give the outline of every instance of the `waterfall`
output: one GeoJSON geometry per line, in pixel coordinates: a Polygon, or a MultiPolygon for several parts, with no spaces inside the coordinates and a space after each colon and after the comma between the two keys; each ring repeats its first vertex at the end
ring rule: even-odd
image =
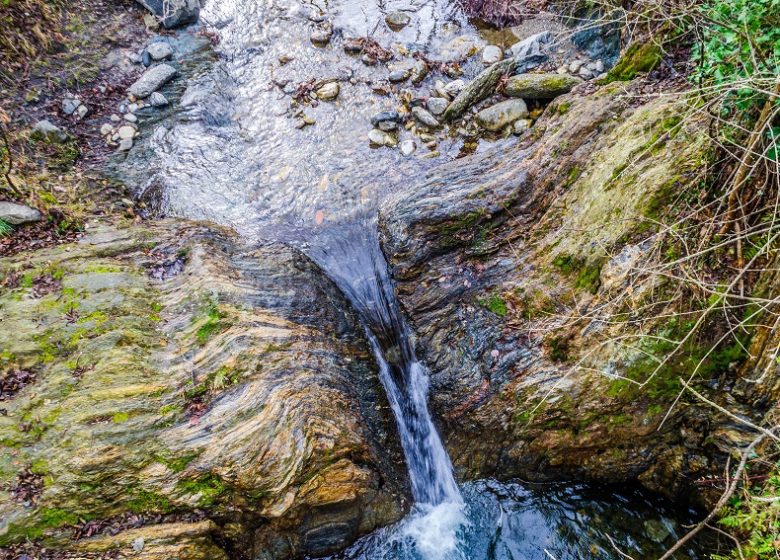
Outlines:
{"type": "Polygon", "coordinates": [[[453,475],[452,465],[430,415],[427,404],[428,388],[428,372],[416,357],[409,327],[404,319],[395,295],[385,259],[380,249],[375,223],[329,228],[327,235],[308,243],[305,251],[335,283],[350,301],[363,324],[379,368],[380,378],[394,414],[411,482],[413,498],[418,507],[432,507],[444,504],[461,505],[462,499],[453,475]]]}

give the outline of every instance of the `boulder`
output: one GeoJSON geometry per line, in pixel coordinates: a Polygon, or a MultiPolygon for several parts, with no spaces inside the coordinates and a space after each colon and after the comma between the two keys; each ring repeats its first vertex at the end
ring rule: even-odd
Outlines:
{"type": "Polygon", "coordinates": [[[583,80],[574,76],[553,73],[551,74],[526,74],[510,77],[505,84],[503,92],[508,96],[513,97],[519,97],[525,99],[552,99],[560,95],[567,93],[576,86],[583,82],[583,80]]]}
{"type": "Polygon", "coordinates": [[[162,41],[155,41],[147,46],[146,50],[153,61],[158,61],[170,58],[173,54],[173,48],[168,42],[162,41]]]}
{"type": "Polygon", "coordinates": [[[411,21],[411,17],[407,13],[400,11],[394,11],[386,15],[385,20],[387,24],[391,29],[395,31],[399,31],[408,25],[411,21]]]}
{"type": "Polygon", "coordinates": [[[200,4],[199,0],[136,0],[153,14],[162,24],[165,28],[172,28],[196,22],[198,20],[200,9],[200,4]]]}
{"type": "Polygon", "coordinates": [[[521,99],[509,99],[482,110],[477,114],[476,119],[479,125],[490,131],[496,132],[513,123],[519,119],[526,117],[529,113],[525,102],[521,99]]]}
{"type": "Polygon", "coordinates": [[[66,132],[49,121],[44,119],[36,123],[33,129],[31,136],[34,140],[39,140],[56,143],[65,143],[68,139],[68,135],[66,132]]]}
{"type": "Polygon", "coordinates": [[[130,86],[128,93],[138,98],[146,98],[159,89],[174,77],[177,73],[176,69],[167,64],[159,64],[148,69],[144,73],[137,81],[130,86]]]}
{"type": "Polygon", "coordinates": [[[0,547],[31,540],[64,557],[96,557],[119,550],[151,559],[248,557],[272,560],[329,554],[376,527],[399,519],[405,509],[408,482],[394,422],[360,323],[333,284],[304,256],[279,244],[246,245],[232,232],[181,221],[165,220],[124,229],[95,221],[80,242],[0,260],[0,278],[29,274],[33,283],[3,283],[0,290],[3,399],[0,417],[0,547]],[[44,480],[20,500],[9,491],[21,480],[44,480]],[[85,538],[73,538],[82,520],[91,520],[85,538]],[[15,375],[15,385],[5,384],[6,375],[15,375]]]}

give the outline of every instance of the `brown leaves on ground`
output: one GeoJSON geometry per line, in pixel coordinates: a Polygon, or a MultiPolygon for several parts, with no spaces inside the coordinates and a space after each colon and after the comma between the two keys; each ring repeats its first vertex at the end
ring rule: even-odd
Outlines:
{"type": "Polygon", "coordinates": [[[10,400],[24,387],[35,381],[35,375],[30,371],[18,369],[12,369],[0,376],[0,402],[10,400]]]}
{"type": "Polygon", "coordinates": [[[44,485],[42,476],[32,472],[31,468],[26,468],[19,473],[16,480],[10,490],[12,500],[28,507],[34,506],[37,498],[43,490],[44,485]]]}
{"type": "Polygon", "coordinates": [[[35,250],[76,241],[80,234],[76,230],[62,231],[56,224],[46,221],[36,223],[16,228],[8,237],[0,237],[0,257],[15,255],[23,251],[35,250]]]}

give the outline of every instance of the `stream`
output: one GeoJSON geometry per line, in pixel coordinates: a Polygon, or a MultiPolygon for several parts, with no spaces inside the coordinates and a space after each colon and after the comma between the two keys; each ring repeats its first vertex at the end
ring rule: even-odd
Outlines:
{"type": "MultiPolygon", "coordinates": [[[[213,221],[233,228],[250,241],[276,240],[295,246],[315,261],[348,298],[363,323],[396,421],[410,477],[414,507],[404,520],[368,535],[332,559],[532,559],[621,558],[615,547],[629,551],[636,558],[651,558],[663,552],[696,516],[634,489],[601,487],[576,483],[540,485],[484,480],[456,484],[452,464],[427,407],[428,372],[415,356],[414,337],[401,312],[377,236],[376,211],[382,199],[439,164],[472,152],[512,145],[514,138],[468,139],[454,132],[437,132],[435,150],[421,147],[409,158],[396,149],[371,148],[367,140],[373,114],[397,108],[399,92],[381,96],[373,87],[389,74],[384,65],[369,66],[343,51],[344,38],[369,36],[397,53],[420,51],[431,61],[449,61],[489,43],[506,47],[541,30],[551,30],[559,39],[560,53],[573,48],[560,25],[548,19],[532,20],[508,32],[486,31],[468,20],[454,3],[446,0],[333,0],[314,4],[291,0],[211,0],[202,10],[202,22],[219,32],[218,61],[190,79],[174,113],[161,122],[147,141],[148,149],[127,160],[133,168],[160,170],[142,180],[143,191],[155,193],[154,202],[164,214],[213,221]],[[301,115],[290,107],[296,84],[325,77],[340,81],[340,93],[336,101],[302,105],[303,112],[316,123],[299,129],[301,115]],[[325,17],[336,31],[327,47],[315,47],[309,37],[325,17]],[[384,25],[384,15],[398,9],[409,15],[412,22],[398,32],[384,25]]],[[[460,65],[467,81],[484,68],[478,55],[460,65]]],[[[419,86],[403,85],[425,95],[436,79],[451,80],[437,71],[419,86]]],[[[678,558],[704,558],[702,545],[693,545],[678,558]]],[[[412,134],[402,129],[401,140],[412,134]]]]}

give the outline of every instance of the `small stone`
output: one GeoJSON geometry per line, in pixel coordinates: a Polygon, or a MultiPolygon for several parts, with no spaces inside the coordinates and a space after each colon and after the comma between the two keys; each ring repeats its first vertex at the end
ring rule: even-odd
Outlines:
{"type": "Polygon", "coordinates": [[[388,122],[400,123],[402,119],[399,113],[395,111],[383,111],[376,114],[371,118],[371,124],[377,128],[381,123],[390,121],[388,122]]]}
{"type": "Polygon", "coordinates": [[[76,110],[76,114],[78,118],[78,119],[82,119],[87,115],[89,110],[87,106],[83,104],[80,104],[76,110]]]}
{"type": "Polygon", "coordinates": [[[580,68],[578,73],[580,77],[587,80],[593,77],[593,73],[586,67],[584,66],[580,68]]]}
{"type": "Polygon", "coordinates": [[[421,83],[427,76],[430,70],[428,64],[423,60],[418,60],[414,65],[411,71],[411,80],[413,84],[417,85],[421,83]]]}
{"type": "Polygon", "coordinates": [[[407,157],[411,155],[416,151],[416,145],[413,139],[407,139],[400,143],[399,148],[400,152],[403,156],[407,157]]]}
{"type": "Polygon", "coordinates": [[[141,54],[141,57],[143,66],[147,67],[147,68],[151,66],[152,62],[152,60],[151,56],[148,51],[145,49],[144,50],[141,54]]]}
{"type": "Polygon", "coordinates": [[[137,103],[132,103],[128,105],[127,110],[128,112],[132,113],[136,112],[139,108],[139,104],[137,103]]]}
{"type": "Polygon", "coordinates": [[[575,60],[570,63],[568,68],[571,73],[577,73],[583,65],[583,61],[579,60],[575,60]]]}
{"type": "Polygon", "coordinates": [[[444,86],[444,90],[446,94],[453,98],[463,91],[466,86],[465,81],[461,79],[457,79],[449,83],[444,86]]]}
{"type": "Polygon", "coordinates": [[[124,138],[126,139],[121,139],[119,144],[118,151],[123,152],[129,151],[133,146],[133,139],[131,138],[124,138]]]}
{"type": "Polygon", "coordinates": [[[144,539],[143,537],[139,537],[135,539],[134,539],[132,543],[132,547],[135,552],[140,552],[144,549],[145,543],[144,539]]]}
{"type": "Polygon", "coordinates": [[[428,99],[426,104],[427,108],[433,115],[438,116],[444,113],[449,105],[449,100],[441,97],[432,97],[428,99]]]}
{"type": "Polygon", "coordinates": [[[428,143],[436,141],[436,137],[430,134],[426,133],[422,133],[419,135],[421,140],[425,143],[428,143]]]}
{"type": "Polygon", "coordinates": [[[365,65],[370,66],[374,66],[377,64],[377,60],[375,57],[371,56],[368,54],[364,54],[361,56],[361,60],[365,65]]]}
{"type": "Polygon", "coordinates": [[[397,122],[388,120],[386,121],[382,121],[377,124],[377,129],[387,132],[391,132],[397,130],[399,126],[397,122]]]}
{"type": "Polygon", "coordinates": [[[373,146],[380,146],[391,147],[395,146],[397,142],[395,138],[391,134],[382,131],[375,128],[370,131],[368,135],[369,143],[373,146]]]}
{"type": "Polygon", "coordinates": [[[529,119],[519,119],[513,124],[513,128],[512,130],[513,134],[517,135],[521,135],[527,131],[531,126],[533,122],[529,119]]]}
{"type": "Polygon", "coordinates": [[[114,127],[110,124],[106,123],[101,126],[100,131],[101,136],[107,136],[111,135],[114,131],[114,127]]]}
{"type": "Polygon", "coordinates": [[[173,54],[173,48],[168,42],[160,41],[156,41],[147,46],[146,50],[152,59],[156,61],[164,60],[170,58],[173,54]]]}
{"type": "Polygon", "coordinates": [[[591,62],[587,64],[586,67],[589,71],[594,71],[596,68],[596,64],[593,62],[591,62]]]}
{"type": "Polygon", "coordinates": [[[594,64],[594,69],[597,74],[604,72],[604,64],[602,60],[596,60],[594,64]]]}
{"type": "Polygon", "coordinates": [[[321,26],[313,31],[310,36],[310,39],[312,43],[319,46],[323,46],[327,45],[330,41],[332,37],[333,33],[333,26],[327,23],[321,26]]]}
{"type": "Polygon", "coordinates": [[[394,70],[389,74],[388,78],[390,82],[395,83],[399,83],[407,80],[410,76],[411,72],[408,70],[394,70]]]}
{"type": "Polygon", "coordinates": [[[316,91],[316,95],[318,99],[325,101],[331,101],[337,98],[340,92],[340,84],[336,81],[332,81],[326,83],[318,88],[316,91]]]}
{"type": "Polygon", "coordinates": [[[154,32],[158,30],[160,26],[159,20],[151,13],[146,13],[143,18],[144,24],[147,30],[151,32],[154,32]]]}
{"type": "Polygon", "coordinates": [[[346,53],[351,54],[360,54],[363,49],[363,42],[359,39],[349,39],[344,42],[344,49],[346,53]]]}
{"type": "Polygon", "coordinates": [[[70,96],[66,96],[62,102],[62,110],[65,115],[70,116],[74,114],[81,105],[81,102],[78,98],[70,96]]]}
{"type": "Polygon", "coordinates": [[[33,129],[31,137],[37,140],[43,140],[49,142],[62,143],[68,140],[68,134],[64,131],[49,121],[47,120],[42,120],[37,122],[33,129]]]}
{"type": "Polygon", "coordinates": [[[568,74],[568,70],[567,66],[561,66],[556,69],[557,74],[562,75],[568,74]]]}
{"type": "Polygon", "coordinates": [[[176,69],[167,64],[160,64],[148,69],[128,90],[128,93],[136,98],[146,98],[156,91],[173,78],[177,73],[176,69]]]}
{"type": "Polygon", "coordinates": [[[278,61],[281,66],[285,65],[289,63],[295,59],[291,56],[285,54],[278,57],[278,61]]]}
{"type": "Polygon", "coordinates": [[[644,522],[645,533],[650,540],[657,543],[662,543],[669,537],[671,533],[668,527],[660,520],[651,519],[644,522]]]}
{"type": "Polygon", "coordinates": [[[114,122],[119,122],[121,121],[121,117],[119,115],[113,114],[110,116],[110,120],[114,122]]]}
{"type": "Polygon", "coordinates": [[[137,64],[142,64],[142,56],[135,52],[132,52],[127,55],[128,60],[132,63],[137,64]]]}
{"type": "Polygon", "coordinates": [[[497,46],[493,45],[488,45],[483,49],[482,54],[482,62],[486,65],[490,65],[502,60],[503,56],[503,52],[501,48],[497,46]]]}
{"type": "Polygon", "coordinates": [[[386,16],[385,20],[388,26],[394,31],[399,31],[408,25],[411,21],[411,17],[404,12],[400,11],[393,11],[386,16]]]}
{"type": "Polygon", "coordinates": [[[119,127],[117,132],[120,140],[133,139],[137,130],[133,126],[127,125],[119,127]]]}
{"type": "Polygon", "coordinates": [[[415,119],[422,124],[431,128],[438,128],[440,125],[439,121],[428,111],[420,107],[412,107],[412,113],[415,119]]]}
{"type": "Polygon", "coordinates": [[[138,120],[137,116],[131,113],[127,113],[123,117],[125,121],[132,123],[136,123],[138,120]]]}
{"type": "Polygon", "coordinates": [[[511,99],[496,104],[479,112],[476,117],[477,122],[485,129],[491,131],[496,132],[513,123],[518,119],[526,117],[529,113],[525,102],[521,99],[511,99]]]}
{"type": "Polygon", "coordinates": [[[156,108],[166,106],[170,103],[163,94],[159,92],[153,92],[148,99],[149,105],[156,108]]]}
{"type": "Polygon", "coordinates": [[[39,221],[43,219],[42,214],[36,209],[25,205],[9,202],[0,201],[0,219],[12,225],[19,225],[27,223],[39,221]]]}

